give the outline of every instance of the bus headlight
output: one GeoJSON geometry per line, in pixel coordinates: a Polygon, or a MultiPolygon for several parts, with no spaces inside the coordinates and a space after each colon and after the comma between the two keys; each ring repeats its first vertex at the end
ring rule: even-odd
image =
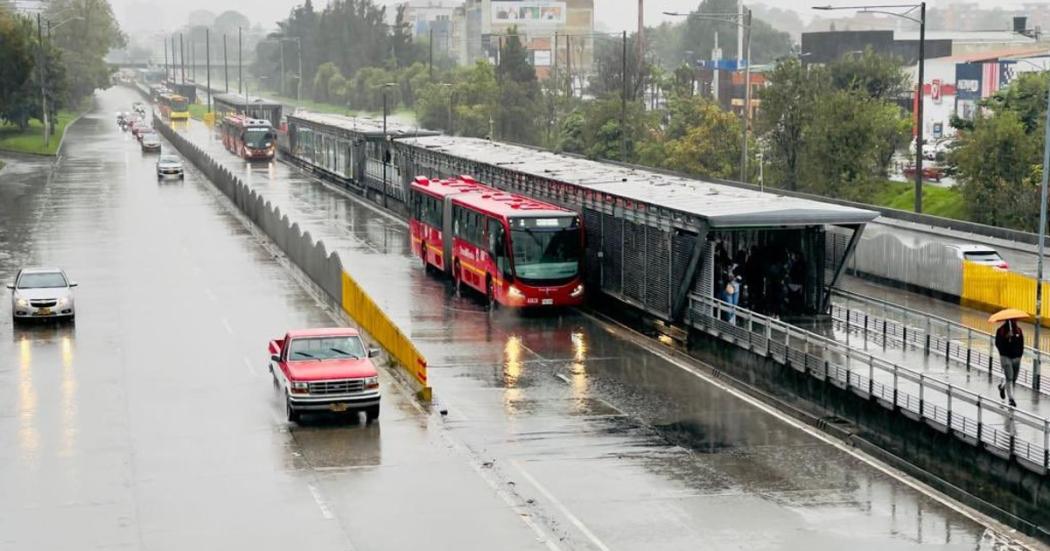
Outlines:
{"type": "Polygon", "coordinates": [[[573,290],[570,294],[570,297],[577,298],[583,295],[584,291],[584,285],[579,283],[573,290]]]}
{"type": "Polygon", "coordinates": [[[516,286],[512,285],[508,287],[508,296],[513,299],[524,299],[525,296],[516,286]]]}

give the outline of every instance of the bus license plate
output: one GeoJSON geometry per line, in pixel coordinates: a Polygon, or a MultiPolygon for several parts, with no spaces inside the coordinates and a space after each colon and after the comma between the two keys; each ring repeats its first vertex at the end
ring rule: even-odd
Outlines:
{"type": "Polygon", "coordinates": [[[553,299],[547,298],[546,299],[542,299],[541,305],[552,305],[553,303],[553,299]]]}
{"type": "Polygon", "coordinates": [[[337,403],[330,406],[330,410],[334,412],[346,412],[349,408],[348,404],[341,403],[337,403]]]}

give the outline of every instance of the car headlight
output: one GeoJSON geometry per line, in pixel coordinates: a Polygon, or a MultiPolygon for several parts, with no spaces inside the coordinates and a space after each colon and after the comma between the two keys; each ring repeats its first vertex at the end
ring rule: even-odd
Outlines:
{"type": "Polygon", "coordinates": [[[30,305],[28,299],[22,297],[18,297],[15,301],[17,306],[19,307],[26,308],[30,305]]]}
{"type": "Polygon", "coordinates": [[[372,376],[364,378],[364,385],[366,389],[377,389],[379,386],[379,381],[378,376],[372,376]]]}
{"type": "Polygon", "coordinates": [[[515,286],[511,285],[508,290],[509,297],[516,299],[524,299],[525,295],[515,286]]]}
{"type": "Polygon", "coordinates": [[[309,385],[307,382],[301,381],[292,381],[290,388],[291,392],[294,393],[304,394],[308,393],[309,385]]]}
{"type": "Polygon", "coordinates": [[[576,298],[580,297],[584,292],[584,284],[580,284],[575,287],[571,293],[570,292],[571,297],[576,298]]]}

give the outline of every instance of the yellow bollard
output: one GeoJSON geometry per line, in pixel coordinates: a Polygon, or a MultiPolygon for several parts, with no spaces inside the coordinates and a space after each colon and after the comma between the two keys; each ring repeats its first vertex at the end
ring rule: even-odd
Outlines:
{"type": "Polygon", "coordinates": [[[209,126],[213,126],[215,122],[215,112],[209,112],[204,114],[203,119],[204,123],[209,126]]]}

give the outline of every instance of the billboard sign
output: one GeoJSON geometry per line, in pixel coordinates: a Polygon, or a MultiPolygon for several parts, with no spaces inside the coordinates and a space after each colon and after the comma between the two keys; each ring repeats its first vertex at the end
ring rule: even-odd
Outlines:
{"type": "Polygon", "coordinates": [[[566,18],[566,2],[550,0],[522,0],[518,1],[491,1],[492,15],[491,19],[493,24],[520,24],[524,26],[557,25],[565,24],[566,18]]]}

